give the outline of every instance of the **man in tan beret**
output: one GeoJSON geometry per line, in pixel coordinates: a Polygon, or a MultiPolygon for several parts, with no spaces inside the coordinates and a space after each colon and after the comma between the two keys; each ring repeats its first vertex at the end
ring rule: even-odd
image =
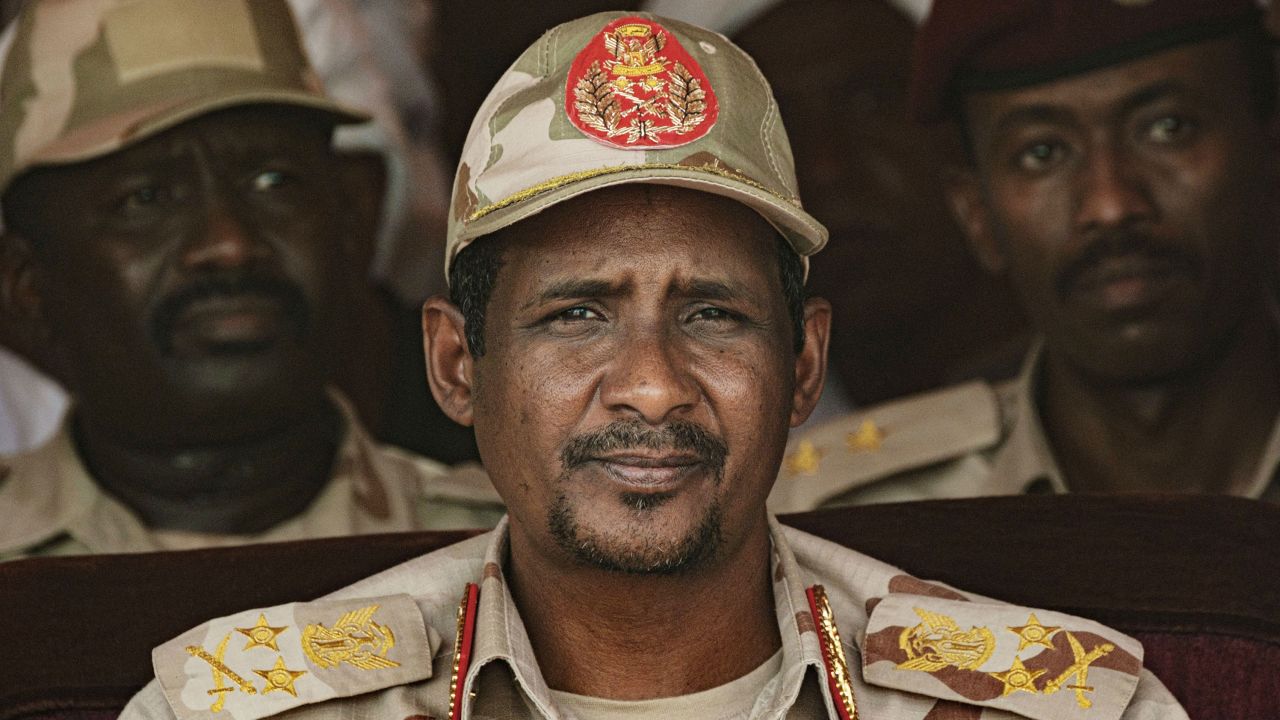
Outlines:
{"type": "Polygon", "coordinates": [[[1152,2],[1110,0],[938,0],[918,39],[913,81],[913,110],[923,121],[959,123],[968,143],[970,162],[954,169],[948,193],[954,212],[985,266],[1008,277],[1041,337],[1018,380],[1002,388],[973,383],[871,409],[831,423],[795,440],[773,500],[778,511],[839,504],[1034,492],[1199,492],[1280,500],[1280,348],[1263,272],[1276,258],[1275,67],[1259,11],[1253,1],[1160,0],[1152,2]]]}
{"type": "Polygon", "coordinates": [[[824,376],[829,305],[802,297],[806,257],[823,247],[827,232],[800,207],[789,147],[769,88],[749,57],[719,34],[646,14],[603,13],[555,27],[523,54],[499,81],[473,123],[456,180],[447,254],[451,297],[429,300],[424,312],[431,390],[452,418],[475,427],[483,462],[511,511],[495,531],[375,575],[324,600],[247,611],[189,630],[154,651],[157,680],[132,701],[123,718],[198,718],[658,718],[1186,718],[1184,711],[1141,663],[1142,645],[1109,628],[1069,615],[1008,605],[919,580],[865,556],[780,525],[764,508],[790,427],[803,421],[817,400],[824,376]]]}
{"type": "Polygon", "coordinates": [[[481,473],[450,477],[435,463],[375,444],[361,428],[345,399],[326,389],[330,367],[342,349],[337,332],[357,274],[355,231],[343,192],[343,160],[330,148],[334,126],[364,119],[326,99],[305,59],[288,8],[282,0],[39,0],[27,4],[11,33],[0,82],[0,181],[5,225],[0,263],[0,307],[7,321],[62,360],[75,401],[65,425],[50,442],[28,453],[0,459],[0,556],[140,551],[497,522],[502,506],[481,473]]]}

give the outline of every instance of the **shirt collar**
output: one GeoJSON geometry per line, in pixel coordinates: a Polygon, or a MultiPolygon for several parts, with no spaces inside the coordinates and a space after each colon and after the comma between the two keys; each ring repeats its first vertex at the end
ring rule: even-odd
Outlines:
{"type": "MultiPolygon", "coordinates": [[[[56,434],[43,445],[28,452],[0,459],[0,516],[7,520],[0,524],[0,557],[22,554],[61,537],[68,537],[88,553],[148,552],[170,548],[135,513],[104,490],[91,477],[73,442],[71,426],[73,412],[68,412],[56,434]]],[[[386,484],[375,443],[360,424],[351,405],[337,390],[329,393],[341,415],[343,431],[330,482],[302,514],[256,536],[167,533],[180,546],[212,546],[340,534],[340,525],[328,533],[314,525],[334,523],[355,513],[360,515],[360,532],[396,531],[412,527],[412,508],[386,484]]]]}
{"type": "MultiPolygon", "coordinates": [[[[546,718],[557,718],[549,689],[541,673],[525,627],[505,579],[504,570],[508,557],[509,523],[505,516],[492,533],[485,555],[476,615],[476,629],[469,668],[464,682],[462,698],[480,690],[476,686],[481,670],[493,661],[505,663],[530,704],[546,718]]],[[[780,628],[782,661],[780,674],[764,690],[761,718],[781,718],[797,701],[811,667],[819,678],[825,677],[822,652],[806,598],[807,580],[775,518],[769,517],[772,546],[771,569],[776,617],[780,628]]],[[[830,703],[825,683],[820,683],[826,702],[830,703]]]]}
{"type": "Polygon", "coordinates": [[[1043,363],[1043,341],[1038,339],[1029,352],[1018,378],[1014,381],[1012,415],[1014,420],[1007,437],[994,459],[992,478],[1001,485],[992,489],[992,494],[1024,494],[1047,482],[1052,493],[1066,493],[1067,489],[1062,473],[1055,459],[1043,426],[1037,400],[1037,394],[1042,375],[1043,363]]]}

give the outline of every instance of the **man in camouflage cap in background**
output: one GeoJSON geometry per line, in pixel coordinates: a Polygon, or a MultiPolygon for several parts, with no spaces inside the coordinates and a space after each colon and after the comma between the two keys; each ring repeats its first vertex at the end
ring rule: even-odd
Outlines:
{"type": "Polygon", "coordinates": [[[337,333],[356,272],[352,267],[359,241],[343,192],[343,160],[330,148],[334,126],[365,118],[326,99],[302,52],[288,7],[282,0],[39,0],[28,4],[13,28],[0,81],[0,175],[5,226],[0,273],[4,320],[63,360],[75,405],[54,440],[26,454],[0,459],[0,556],[138,551],[437,527],[470,527],[496,522],[501,506],[483,477],[450,477],[435,463],[372,442],[343,398],[325,389],[330,367],[342,348],[337,333]]]}
{"type": "Polygon", "coordinates": [[[668,718],[922,718],[957,712],[973,718],[1186,718],[1176,702],[1141,664],[1141,644],[1089,620],[985,600],[911,577],[875,560],[778,524],[764,508],[790,427],[804,421],[821,391],[830,312],[826,301],[803,298],[804,258],[823,247],[827,232],[800,207],[788,143],[767,84],[748,56],[719,35],[655,16],[603,13],[555,27],[520,57],[492,91],[472,126],[455,184],[448,253],[451,300],[435,297],[425,307],[428,373],[435,397],[455,421],[475,426],[482,459],[511,512],[494,532],[405,563],[321,600],[256,610],[212,621],[155,649],[157,680],[132,701],[123,718],[411,718],[663,717],[668,718]]]}
{"type": "Polygon", "coordinates": [[[1018,380],[1000,388],[974,383],[874,408],[817,428],[794,442],[772,503],[781,512],[827,505],[1034,492],[1204,492],[1280,501],[1280,344],[1262,269],[1274,265],[1277,199],[1275,124],[1276,76],[1270,41],[1253,0],[999,0],[937,0],[918,38],[913,81],[913,109],[921,120],[958,122],[968,141],[970,162],[953,170],[948,196],[983,265],[1008,277],[1041,337],[1018,380]]]}

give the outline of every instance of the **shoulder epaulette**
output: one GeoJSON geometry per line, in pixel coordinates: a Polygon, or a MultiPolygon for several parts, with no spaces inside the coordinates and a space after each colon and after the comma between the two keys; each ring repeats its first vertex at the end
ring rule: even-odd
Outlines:
{"type": "Polygon", "coordinates": [[[792,440],[769,502],[773,512],[791,512],[815,509],[826,501],[886,477],[925,467],[985,449],[997,443],[1003,434],[1001,405],[992,386],[982,382],[973,382],[894,401],[832,420],[792,440]]]}
{"type": "Polygon", "coordinates": [[[431,677],[433,650],[420,610],[409,594],[380,597],[290,604],[244,612],[208,622],[153,650],[153,666],[166,698],[179,720],[229,717],[238,720],[259,720],[302,706],[366,693],[431,677]]]}
{"type": "Polygon", "coordinates": [[[906,594],[890,594],[879,601],[871,612],[862,649],[863,677],[869,684],[960,703],[997,709],[1035,720],[1119,720],[1138,687],[1144,650],[1137,640],[1095,622],[1056,612],[988,602],[972,602],[906,594]]]}

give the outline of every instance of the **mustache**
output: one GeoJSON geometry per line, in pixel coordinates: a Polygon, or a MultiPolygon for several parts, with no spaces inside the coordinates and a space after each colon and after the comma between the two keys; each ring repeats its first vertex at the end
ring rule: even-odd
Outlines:
{"type": "Polygon", "coordinates": [[[1096,268],[1106,260],[1117,257],[1140,255],[1152,261],[1169,265],[1173,269],[1180,269],[1198,276],[1201,271],[1201,258],[1195,253],[1148,233],[1130,230],[1119,230],[1105,233],[1089,244],[1056,275],[1055,287],[1060,297],[1068,294],[1080,281],[1082,277],[1096,268]]]}
{"type": "Polygon", "coordinates": [[[292,323],[298,337],[304,337],[310,332],[311,318],[309,304],[301,288],[294,283],[280,278],[257,275],[236,274],[232,275],[212,275],[198,278],[163,298],[152,313],[150,326],[153,338],[166,353],[173,350],[173,337],[177,321],[190,306],[206,299],[222,297],[256,296],[273,300],[281,306],[287,319],[292,323]]]}
{"type": "Polygon", "coordinates": [[[633,419],[616,421],[598,430],[571,438],[559,454],[562,464],[566,470],[581,466],[607,453],[634,448],[654,450],[673,450],[695,454],[703,464],[714,470],[718,476],[722,471],[729,451],[724,441],[698,424],[683,420],[674,420],[657,427],[633,419]]]}

